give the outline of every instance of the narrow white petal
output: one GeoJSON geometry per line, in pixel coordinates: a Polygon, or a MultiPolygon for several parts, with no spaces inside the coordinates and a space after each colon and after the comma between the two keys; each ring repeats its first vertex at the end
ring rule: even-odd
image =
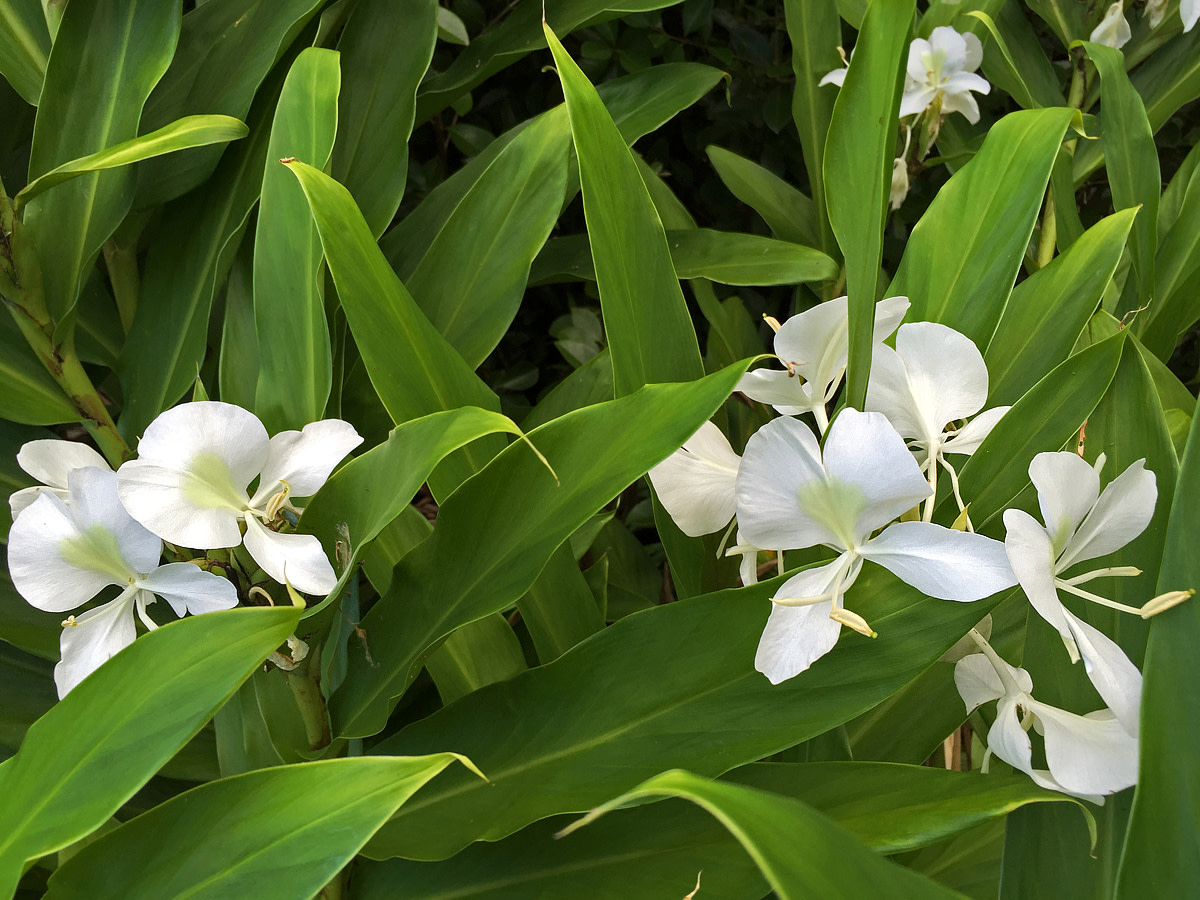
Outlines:
{"type": "Polygon", "coordinates": [[[195,614],[234,607],[238,604],[237,588],[227,579],[202,570],[192,563],[171,563],[157,568],[138,582],[140,589],[152,592],[166,600],[181,619],[187,613],[195,614]]]}
{"type": "Polygon", "coordinates": [[[907,60],[906,69],[908,77],[918,82],[924,82],[926,78],[926,67],[923,59],[934,50],[927,39],[918,38],[911,41],[907,60]]]}
{"type": "MultiPolygon", "coordinates": [[[[756,652],[755,669],[765,675],[773,685],[796,676],[811,666],[813,662],[830,651],[836,643],[841,629],[841,624],[830,618],[832,601],[805,606],[793,607],[774,604],[756,652]]],[[[798,591],[818,586],[818,592],[828,589],[831,579],[841,567],[840,561],[801,574],[805,582],[794,587],[798,591]],[[813,571],[830,574],[830,580],[815,579],[820,585],[814,585],[813,571]]],[[[785,583],[779,590],[779,596],[792,596],[794,578],[785,583]]]]}
{"type": "Polygon", "coordinates": [[[825,526],[810,519],[799,507],[800,487],[826,480],[817,439],[808,425],[786,416],[769,422],[749,439],[735,483],[739,530],[753,546],[768,548],[798,549],[836,539],[825,526]]]}
{"type": "Polygon", "coordinates": [[[1139,733],[1140,704],[1143,680],[1140,672],[1113,640],[1064,608],[1064,616],[1079,649],[1088,677],[1105,703],[1111,710],[1128,734],[1136,738],[1139,733]]]}
{"type": "Polygon", "coordinates": [[[954,679],[957,690],[964,703],[968,714],[985,702],[999,700],[1005,693],[1004,686],[990,661],[981,653],[973,653],[958,660],[955,665],[954,679]]]}
{"type": "Polygon", "coordinates": [[[903,93],[900,108],[898,114],[899,118],[921,113],[932,103],[937,91],[923,83],[913,83],[911,90],[906,88],[903,93]]]}
{"type": "Polygon", "coordinates": [[[681,448],[648,472],[658,498],[684,534],[694,537],[714,532],[726,526],[736,511],[735,483],[740,460],[718,427],[707,421],[681,448]]]}
{"type": "Polygon", "coordinates": [[[1032,700],[1027,700],[1028,706],[1041,723],[1048,767],[1055,780],[1071,793],[1102,795],[1110,794],[1135,784],[1137,780],[1138,742],[1121,725],[1109,709],[1102,710],[1081,716],[1032,700]]]}
{"type": "Polygon", "coordinates": [[[1119,49],[1130,40],[1132,35],[1130,27],[1123,15],[1123,0],[1117,0],[1107,8],[1104,19],[1094,28],[1089,37],[1090,41],[1119,49]]]}
{"type": "Polygon", "coordinates": [[[1069,537],[1073,535],[1097,501],[1099,494],[1099,476],[1093,467],[1075,453],[1062,451],[1041,453],[1035,456],[1030,465],[1029,474],[1037,493],[1046,529],[1060,552],[1069,537]]]}
{"type": "Polygon", "coordinates": [[[129,593],[84,613],[74,619],[75,624],[64,627],[60,640],[61,661],[55,666],[54,677],[59,697],[63,697],[85,678],[122,649],[132,643],[136,634],[133,613],[135,594],[129,593]]]}
{"type": "Polygon", "coordinates": [[[250,554],[268,575],[281,584],[287,581],[298,591],[312,595],[325,595],[336,586],[337,578],[320,542],[315,536],[300,534],[280,534],[267,529],[256,518],[248,517],[246,523],[245,545],[250,554]]]}
{"type": "Polygon", "coordinates": [[[120,550],[120,556],[135,573],[145,573],[156,567],[160,561],[162,546],[161,540],[132,518],[118,498],[118,475],[107,468],[88,467],[74,470],[68,475],[68,495],[67,504],[80,529],[102,528],[112,533],[120,550]]]}
{"type": "Polygon", "coordinates": [[[1133,463],[1107,486],[1058,559],[1058,568],[1060,572],[1075,563],[1104,556],[1124,546],[1142,533],[1152,519],[1157,497],[1156,477],[1154,471],[1146,470],[1143,458],[1133,463]]]}
{"type": "Polygon", "coordinates": [[[899,522],[888,527],[861,548],[863,557],[883,566],[906,582],[931,597],[966,602],[978,600],[1013,586],[1017,580],[1007,560],[1004,544],[983,535],[952,530],[935,524],[920,522],[899,522]]]}
{"type": "Polygon", "coordinates": [[[823,86],[827,84],[833,84],[839,87],[843,86],[846,75],[848,71],[848,67],[843,67],[832,70],[822,77],[817,86],[823,86]]]}
{"type": "Polygon", "coordinates": [[[313,496],[326,481],[335,467],[349,452],[362,443],[363,439],[350,423],[337,419],[329,419],[310,423],[300,431],[283,431],[270,439],[268,459],[262,469],[260,485],[250,506],[257,508],[264,503],[276,492],[281,481],[287,481],[291,486],[292,496],[302,498],[313,496]]]}
{"type": "Polygon", "coordinates": [[[23,445],[17,455],[18,465],[26,472],[44,485],[61,489],[67,488],[67,473],[74,468],[97,467],[106,470],[110,468],[104,457],[88,445],[79,442],[47,439],[32,441],[23,445]]]}
{"type": "Polygon", "coordinates": [[[897,329],[910,307],[909,298],[901,295],[885,298],[877,302],[875,309],[872,338],[875,343],[884,341],[897,329]]]}
{"type": "Polygon", "coordinates": [[[1065,616],[1065,609],[1058,597],[1054,581],[1054,567],[1053,548],[1045,531],[1031,516],[1021,510],[1009,509],[1003,515],[1006,532],[1004,545],[1009,562],[1023,590],[1036,611],[1061,634],[1064,640],[1074,641],[1065,616]]]}
{"type": "MultiPolygon", "coordinates": [[[[151,531],[173,544],[203,550],[238,546],[241,542],[239,503],[242,509],[249,503],[244,491],[240,502],[235,492],[231,494],[224,505],[218,505],[204,488],[207,479],[197,477],[196,471],[139,459],[126,462],[118,472],[118,491],[120,500],[131,516],[151,531]]],[[[221,478],[220,459],[212,455],[205,460],[200,474],[214,474],[221,478]]]]}
{"type": "Polygon", "coordinates": [[[1011,406],[1002,406],[983,411],[976,416],[953,437],[946,441],[943,445],[943,454],[953,453],[970,455],[975,451],[1011,406]]]}
{"type": "Polygon", "coordinates": [[[1020,718],[1017,711],[1017,702],[1028,698],[1006,696],[998,703],[996,719],[988,733],[987,740],[988,745],[995,755],[1016,768],[1033,776],[1032,745],[1029,736],[1020,726],[1020,718]]]}
{"type": "Polygon", "coordinates": [[[787,371],[760,368],[748,372],[739,380],[736,390],[753,400],[770,405],[783,415],[798,415],[811,411],[821,400],[821,396],[813,397],[811,385],[795,375],[789,375],[787,371]]]}

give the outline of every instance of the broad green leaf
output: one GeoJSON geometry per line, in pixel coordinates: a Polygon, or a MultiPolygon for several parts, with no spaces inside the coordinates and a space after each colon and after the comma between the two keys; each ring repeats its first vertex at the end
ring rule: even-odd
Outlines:
{"type": "MultiPolygon", "coordinates": [[[[985,4],[1001,15],[1001,20],[1007,28],[1003,30],[986,11],[980,10],[965,11],[966,15],[974,17],[979,22],[966,28],[982,37],[980,26],[986,29],[991,38],[991,42],[985,41],[985,56],[983,67],[989,81],[1009,94],[1025,109],[1049,106],[1064,105],[1057,79],[1027,22],[1018,14],[1015,20],[1002,12],[1008,9],[1019,10],[1018,5],[1001,2],[985,4]],[[1015,58],[1004,30],[1008,30],[1020,59],[1015,58]],[[1033,86],[1027,81],[1027,76],[1033,80],[1033,86]],[[1014,34],[1014,21],[1018,23],[1014,34]]],[[[926,16],[922,20],[922,32],[926,31],[926,16]]],[[[943,9],[954,9],[947,4],[943,9]]]]}
{"type": "Polygon", "coordinates": [[[753,788],[710,780],[678,769],[657,776],[595,810],[571,827],[578,828],[610,809],[637,800],[663,796],[689,799],[715,816],[733,834],[751,856],[781,900],[797,900],[817,896],[831,900],[883,896],[891,898],[951,898],[963,896],[871,853],[836,823],[799,800],[774,795],[753,788]]]}
{"type": "Polygon", "coordinates": [[[1174,179],[1169,190],[1178,197],[1178,206],[1174,211],[1174,221],[1162,237],[1156,260],[1156,296],[1149,309],[1140,314],[1134,323],[1143,342],[1161,361],[1169,359],[1180,337],[1200,316],[1200,303],[1192,286],[1195,274],[1200,265],[1200,176],[1194,171],[1177,187],[1174,179]]]}
{"type": "Polygon", "coordinates": [[[1136,290],[1128,284],[1116,311],[1120,315],[1144,305],[1157,295],[1155,287],[1155,256],[1157,249],[1157,221],[1161,182],[1157,150],[1143,102],[1126,75],[1124,56],[1119,50],[1085,41],[1081,44],[1101,75],[1103,92],[1102,115],[1102,135],[1108,179],[1115,209],[1142,206],[1141,213],[1134,223],[1130,241],[1132,264],[1137,275],[1136,290]]]}
{"type": "MultiPolygon", "coordinates": [[[[470,405],[498,410],[498,399],[428,321],[388,264],[347,189],[319,171],[299,161],[287,164],[304,190],[319,231],[330,270],[336,285],[340,301],[373,385],[391,417],[397,424],[435,412],[470,405]]],[[[456,483],[478,470],[495,452],[479,445],[463,449],[463,458],[446,460],[454,465],[452,479],[456,483]]]]}
{"type": "Polygon", "coordinates": [[[833,651],[800,676],[774,687],[753,668],[754,654],[779,580],[657,606],[623,619],[550,664],[481,690],[411,726],[376,746],[379,752],[421,753],[433,743],[477,755],[492,784],[483,790],[455,777],[423,795],[379,832],[366,851],[373,858],[399,855],[419,859],[442,859],[475,840],[497,840],[544,816],[586,809],[669,767],[682,766],[712,776],[812,738],[870,709],[929,666],[994,604],[991,600],[969,605],[929,600],[884,571],[868,566],[848,596],[846,605],[867,618],[880,636],[874,641],[846,631],[833,651]],[[552,794],[539,789],[547,783],[557,786],[552,794]]]}
{"type": "Polygon", "coordinates": [[[531,264],[558,218],[566,184],[570,130],[564,116],[544,115],[525,128],[500,153],[462,199],[437,234],[406,283],[412,295],[441,334],[474,369],[494,350],[513,320],[523,296],[531,264]]]}
{"type": "MultiPolygon", "coordinates": [[[[831,0],[788,0],[784,4],[787,31],[792,48],[791,60],[795,83],[792,98],[792,116],[797,128],[810,186],[813,194],[811,207],[805,209],[807,198],[790,188],[772,201],[764,198],[764,206],[783,203],[795,210],[806,226],[804,237],[786,235],[775,226],[760,207],[739,194],[723,173],[722,179],[738,197],[764,216],[780,238],[820,248],[829,255],[836,252],[827,209],[826,187],[822,169],[828,132],[838,89],[819,85],[821,77],[842,64],[836,50],[841,42],[841,28],[836,3],[831,0]]],[[[720,174],[721,170],[709,147],[708,154],[720,174]]],[[[769,181],[761,184],[762,188],[772,189],[769,181]]]]}
{"type": "Polygon", "coordinates": [[[546,394],[522,421],[524,429],[530,430],[572,411],[613,399],[612,369],[606,349],[574,371],[546,394]]]}
{"type": "MultiPolygon", "coordinates": [[[[26,442],[42,439],[53,439],[57,436],[47,429],[19,425],[10,421],[0,421],[0,497],[7,497],[16,491],[37,484],[36,480],[20,468],[16,459],[17,453],[26,442]]],[[[11,519],[11,509],[0,507],[0,543],[6,542],[11,519]]]]}
{"type": "Polygon", "coordinates": [[[503,615],[497,613],[461,626],[426,658],[425,666],[437,688],[443,704],[448,704],[484,686],[510,678],[528,668],[520,641],[503,615]]]}
{"type": "Polygon", "coordinates": [[[0,710],[0,757],[10,758],[21,743],[29,727],[58,701],[53,678],[53,667],[50,662],[0,641],[0,691],[6,699],[0,710]]]}
{"type": "Polygon", "coordinates": [[[52,41],[38,0],[0,0],[0,74],[25,101],[34,107],[38,104],[52,41]]]}
{"type": "Polygon", "coordinates": [[[79,421],[80,415],[31,349],[7,310],[0,317],[0,417],[23,424],[48,425],[79,421]]]}
{"type": "Polygon", "coordinates": [[[1099,21],[1103,14],[1102,10],[1108,8],[1098,4],[1094,8],[1075,3],[1070,0],[1029,0],[1029,7],[1048,24],[1062,43],[1063,47],[1068,47],[1088,34],[1099,21]],[[1094,18],[1089,24],[1089,17],[1094,18]]]}
{"type": "Polygon", "coordinates": [[[528,630],[539,660],[543,664],[549,662],[604,627],[604,617],[568,544],[564,543],[550,556],[546,566],[517,607],[528,630]]]}
{"type": "Polygon", "coordinates": [[[715,145],[706,146],[706,154],[721,180],[734,196],[757,212],[780,240],[812,247],[820,244],[820,226],[814,201],[767,169],[750,160],[715,145]]]}
{"type": "Polygon", "coordinates": [[[1002,405],[1014,403],[1047,372],[1070,354],[1077,338],[1095,310],[1120,260],[1130,228],[1139,212],[1135,209],[1126,209],[1102,220],[1082,235],[1067,251],[1015,287],[984,354],[990,378],[989,405],[1002,405]]]}
{"type": "Polygon", "coordinates": [[[41,658],[56,661],[59,657],[59,646],[62,616],[37,609],[28,604],[16,591],[7,572],[0,573],[0,639],[41,658]]]}
{"type": "Polygon", "coordinates": [[[70,161],[53,169],[25,186],[15,198],[17,204],[27,202],[46,190],[80,175],[128,165],[148,159],[185,149],[241,139],[249,133],[244,123],[230,116],[188,116],[153,132],[106,148],[83,158],[70,161]]]}
{"type": "Polygon", "coordinates": [[[322,417],[332,384],[332,361],[329,331],[318,272],[322,256],[321,239],[309,213],[305,193],[279,161],[296,158],[320,169],[326,165],[333,148],[337,122],[340,81],[338,53],[311,47],[300,54],[289,71],[275,112],[262,184],[254,246],[254,309],[259,348],[255,411],[271,433],[299,428],[322,417]]]}
{"type": "Polygon", "coordinates": [[[224,305],[222,314],[220,354],[218,362],[218,386],[221,400],[251,410],[254,405],[258,368],[258,344],[254,320],[253,297],[253,242],[243,242],[232,257],[224,292],[224,305]]]}
{"type": "Polygon", "coordinates": [[[663,227],[628,147],[591,84],[563,48],[548,26],[543,26],[562,83],[579,165],[584,207],[618,398],[646,384],[695,378],[704,372],[689,314],[672,264],[663,227]]]}
{"type": "Polygon", "coordinates": [[[826,137],[822,175],[827,198],[829,221],[845,260],[847,292],[849,299],[849,349],[845,398],[847,406],[863,408],[870,368],[874,308],[880,287],[880,268],[884,220],[887,210],[897,138],[897,116],[900,103],[903,65],[907,57],[908,33],[916,0],[875,0],[868,7],[856,45],[854,58],[835,102],[826,137]]]}
{"type": "Polygon", "coordinates": [[[450,10],[439,6],[437,10],[437,27],[438,37],[444,41],[462,46],[468,46],[470,42],[468,33],[464,24],[460,18],[450,10]]]}
{"type": "MultiPolygon", "coordinates": [[[[136,137],[143,104],[171,61],[179,34],[181,9],[173,3],[131,3],[120,0],[86,0],[71,4],[61,23],[47,67],[30,153],[29,176],[31,182],[59,166],[136,137]]],[[[41,259],[46,305],[56,324],[71,312],[84,279],[104,243],[119,225],[132,204],[136,173],[130,168],[86,174],[34,199],[26,208],[24,222],[41,259]]]]}
{"type": "Polygon", "coordinates": [[[442,11],[435,0],[365,0],[356,5],[338,41],[342,67],[342,85],[338,103],[338,134],[331,163],[333,177],[349,188],[375,237],[381,235],[393,218],[403,196],[408,166],[408,154],[402,151],[413,128],[417,87],[429,66],[435,43],[436,23],[442,11]]]}
{"type": "Polygon", "coordinates": [[[451,752],[417,758],[374,757],[330,760],[259,770],[197,787],[160,805],[96,839],[54,872],[46,897],[50,900],[117,898],[124,900],[226,900],[235,896],[282,900],[316,896],[387,818],[454,760],[470,764],[451,752]]]}
{"type": "Polygon", "coordinates": [[[981,345],[987,344],[1000,318],[1016,278],[1041,206],[1049,175],[1064,134],[1079,113],[1065,108],[1015,111],[994,124],[978,153],[944,185],[913,231],[889,293],[907,295],[912,305],[907,317],[911,321],[936,321],[954,328],[981,345]],[[994,189],[999,183],[1007,186],[1002,192],[994,189]]]}
{"type": "Polygon", "coordinates": [[[0,772],[0,812],[6,824],[0,843],[0,894],[10,895],[26,862],[66,846],[90,833],[132,796],[200,728],[236,689],[297,626],[299,608],[232,609],[188,618],[166,625],[136,640],[81,683],[29,729],[19,753],[0,772]]]}
{"type": "MultiPolygon", "coordinates": [[[[1200,824],[1200,776],[1187,750],[1200,738],[1200,697],[1190,688],[1200,676],[1200,659],[1194,651],[1200,639],[1200,606],[1195,598],[1152,618],[1144,668],[1139,776],[1117,882],[1116,896],[1122,900],[1146,896],[1149,890],[1164,896],[1184,896],[1195,887],[1195,874],[1200,868],[1200,847],[1191,839],[1200,824]],[[1163,853],[1163,846],[1174,847],[1173,852],[1163,853]]],[[[1174,503],[1168,524],[1157,590],[1200,589],[1200,564],[1194,549],[1200,526],[1195,498],[1200,495],[1200,414],[1194,414],[1188,443],[1180,465],[1174,503]]]]}
{"type": "Polygon", "coordinates": [[[553,551],[593,514],[678,446],[726,399],[746,366],[742,363],[690,384],[649,386],[630,396],[565,415],[532,432],[528,437],[554,468],[558,482],[525,445],[511,445],[442,503],[433,536],[397,564],[388,592],[363,618],[376,666],[352,653],[346,682],[331,699],[331,713],[339,736],[367,736],[382,729],[391,699],[404,693],[422,651],[458,626],[508,607],[527,591],[553,551]],[[525,513],[514,518],[516,508],[525,513]]]}

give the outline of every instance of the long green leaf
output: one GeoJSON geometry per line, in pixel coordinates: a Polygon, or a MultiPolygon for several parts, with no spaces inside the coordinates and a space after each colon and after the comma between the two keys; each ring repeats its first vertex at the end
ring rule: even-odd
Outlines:
{"type": "Polygon", "coordinates": [[[40,3],[36,0],[0,0],[0,74],[21,97],[32,106],[38,105],[51,44],[51,40],[40,3]]]}
{"type": "Polygon", "coordinates": [[[1200,302],[1195,291],[1189,288],[1200,265],[1200,175],[1193,169],[1177,188],[1178,173],[1170,186],[1179,198],[1174,221],[1163,236],[1156,260],[1156,281],[1157,295],[1150,307],[1134,321],[1141,338],[1148,348],[1164,361],[1170,358],[1180,337],[1200,316],[1200,302]]]}
{"type": "Polygon", "coordinates": [[[239,609],[210,613],[171,623],[141,637],[81,683],[29,729],[21,749],[0,774],[0,812],[6,825],[0,840],[0,894],[10,896],[25,862],[59,849],[89,834],[131,797],[175,752],[181,749],[246,678],[297,627],[299,608],[239,609]]]}
{"type": "Polygon", "coordinates": [[[0,318],[0,416],[14,422],[35,425],[48,425],[79,421],[79,413],[32,351],[10,315],[6,310],[0,318]]]}
{"type": "Polygon", "coordinates": [[[735,197],[755,210],[781,240],[813,247],[820,245],[820,225],[814,201],[767,169],[752,161],[715,145],[706,147],[706,154],[721,180],[735,197]]]}

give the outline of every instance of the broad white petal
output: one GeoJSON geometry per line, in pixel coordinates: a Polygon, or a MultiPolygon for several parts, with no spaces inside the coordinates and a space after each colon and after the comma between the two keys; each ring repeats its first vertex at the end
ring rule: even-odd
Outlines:
{"type": "Polygon", "coordinates": [[[1099,476],[1093,467],[1076,454],[1068,451],[1039,453],[1030,464],[1029,472],[1030,478],[1037,491],[1039,503],[1047,531],[1060,553],[1068,538],[1073,535],[1097,501],[1099,494],[1099,476]]]}
{"type": "Polygon", "coordinates": [[[946,90],[943,94],[942,107],[943,116],[956,112],[964,116],[970,124],[976,124],[980,118],[980,114],[977,102],[972,94],[965,90],[959,91],[946,90]]]}
{"type": "MultiPolygon", "coordinates": [[[[78,548],[87,537],[77,525],[66,505],[55,495],[47,493],[41,496],[14,521],[8,537],[8,564],[13,585],[21,596],[34,607],[51,612],[63,612],[76,608],[89,600],[107,585],[123,583],[119,573],[82,565],[65,559],[62,552],[64,546],[78,548]]],[[[113,538],[111,550],[117,547],[113,538]]]]}
{"type": "Polygon", "coordinates": [[[787,371],[760,368],[748,372],[739,380],[736,390],[753,400],[771,405],[783,415],[798,415],[811,411],[818,404],[820,397],[814,399],[812,395],[812,386],[797,376],[789,375],[787,371]]]}
{"type": "Polygon", "coordinates": [[[203,550],[236,546],[242,542],[238,523],[242,510],[249,504],[243,489],[240,499],[221,460],[216,455],[203,458],[199,470],[138,459],[127,462],[118,471],[118,492],[121,501],[132,517],[154,533],[173,544],[203,550]],[[220,505],[210,484],[215,481],[222,482],[218,490],[223,494],[228,493],[227,501],[220,505]]]}
{"type": "Polygon", "coordinates": [[[933,52],[930,42],[922,38],[916,38],[910,44],[906,67],[907,76],[918,83],[926,81],[927,71],[924,60],[925,56],[933,52]]]}
{"type": "Polygon", "coordinates": [[[1117,0],[1108,7],[1103,19],[1093,30],[1089,37],[1090,41],[1119,49],[1130,40],[1132,35],[1130,27],[1123,15],[1123,0],[1117,0]]]}
{"type": "Polygon", "coordinates": [[[11,518],[14,519],[44,493],[51,494],[66,502],[66,489],[58,489],[42,485],[38,485],[18,490],[9,496],[11,518]]]}
{"type": "Polygon", "coordinates": [[[1152,519],[1157,497],[1156,477],[1154,472],[1146,469],[1143,458],[1133,463],[1107,486],[1060,556],[1057,569],[1062,572],[1074,563],[1104,556],[1124,546],[1138,536],[1148,525],[1152,519]]]}
{"type": "Polygon", "coordinates": [[[59,697],[63,697],[86,677],[122,649],[132,643],[136,635],[133,613],[136,594],[130,593],[86,612],[77,617],[74,625],[64,626],[60,641],[61,661],[55,666],[54,677],[59,697]]]}
{"type": "Polygon", "coordinates": [[[1021,510],[1009,509],[1003,515],[1006,532],[1004,545],[1009,562],[1023,590],[1036,611],[1061,634],[1064,640],[1074,641],[1065,616],[1065,609],[1058,597],[1054,581],[1054,567],[1053,548],[1045,531],[1031,516],[1021,510]]]}
{"type": "Polygon", "coordinates": [[[1012,407],[1008,406],[1002,406],[983,411],[976,416],[954,436],[943,443],[942,447],[943,453],[972,454],[989,434],[1002,417],[1012,407]]]}
{"type": "Polygon", "coordinates": [[[1200,0],[1181,0],[1180,5],[1180,12],[1184,33],[1189,32],[1200,18],[1200,0]]]}
{"type": "Polygon", "coordinates": [[[314,535],[276,533],[266,528],[254,517],[246,517],[245,545],[250,554],[268,575],[281,584],[287,581],[298,591],[312,595],[325,595],[336,586],[337,577],[318,539],[314,535]]]}
{"type": "MultiPolygon", "coordinates": [[[[809,668],[815,660],[829,652],[837,642],[841,624],[829,617],[834,604],[831,600],[811,605],[794,607],[774,604],[756,652],[755,668],[775,684],[794,677],[809,668]]],[[[814,596],[829,590],[833,582],[845,569],[845,559],[840,559],[831,563],[803,571],[780,587],[777,597],[814,596]]]]}
{"type": "Polygon", "coordinates": [[[735,483],[740,460],[716,425],[707,421],[682,447],[648,473],[658,498],[684,534],[694,537],[714,532],[726,526],[736,511],[735,483]]]}
{"type": "Polygon", "coordinates": [[[973,72],[979,68],[983,60],[983,49],[982,44],[978,36],[970,32],[961,33],[965,43],[965,65],[964,67],[967,72],[973,72]]]}
{"type": "Polygon", "coordinates": [[[897,351],[879,342],[873,349],[871,370],[864,407],[865,411],[882,413],[901,436],[907,439],[925,439],[926,432],[920,410],[914,398],[904,363],[897,351]]]}
{"type": "Polygon", "coordinates": [[[106,529],[115,538],[121,557],[135,573],[147,573],[159,565],[162,547],[161,540],[132,518],[119,499],[117,474],[107,468],[88,467],[74,470],[68,475],[68,495],[67,504],[80,529],[86,531],[96,528],[106,529]]]}
{"type": "Polygon", "coordinates": [[[1063,613],[1083,660],[1088,677],[1105,703],[1111,710],[1128,734],[1136,738],[1139,733],[1139,715],[1143,680],[1140,671],[1129,659],[1119,645],[1100,631],[1065,609],[1063,613]]]}
{"type": "Polygon", "coordinates": [[[1055,780],[1071,793],[1102,795],[1110,794],[1135,784],[1137,780],[1138,742],[1122,726],[1110,710],[1105,709],[1081,716],[1029,699],[1025,702],[1041,723],[1048,767],[1055,780]]]}
{"type": "Polygon", "coordinates": [[[192,563],[170,563],[157,568],[138,582],[140,589],[152,592],[166,600],[181,619],[187,613],[195,614],[234,607],[238,602],[237,589],[231,582],[224,578],[202,570],[192,563]]]}
{"type": "Polygon", "coordinates": [[[244,488],[261,472],[268,459],[269,439],[265,428],[253,413],[232,404],[213,401],[199,401],[179,405],[160,414],[147,428],[138,445],[139,458],[166,464],[185,465],[188,460],[201,453],[214,453],[225,462],[237,488],[244,488]]]}
{"type": "Polygon", "coordinates": [[[903,93],[900,107],[898,113],[899,118],[921,113],[931,104],[938,91],[923,82],[913,84],[911,90],[906,88],[903,93]]]}
{"type": "Polygon", "coordinates": [[[308,424],[300,431],[283,431],[270,439],[268,458],[261,472],[260,485],[251,503],[254,508],[266,503],[277,490],[281,481],[287,481],[291,486],[292,496],[302,498],[313,496],[329,477],[335,467],[349,452],[362,443],[363,439],[350,423],[337,419],[327,419],[308,424]]]}
{"type": "Polygon", "coordinates": [[[954,679],[957,690],[965,705],[968,714],[985,702],[999,700],[1005,693],[1004,686],[990,661],[981,653],[973,653],[958,660],[955,665],[954,679]]]}
{"type": "Polygon", "coordinates": [[[938,436],[949,422],[971,416],[981,409],[987,397],[988,373],[981,353],[969,338],[952,329],[937,323],[920,322],[902,325],[896,335],[896,350],[903,362],[915,402],[921,413],[925,429],[930,436],[938,436]]]}
{"type": "Polygon", "coordinates": [[[22,446],[17,455],[18,465],[26,472],[44,485],[61,489],[67,488],[67,473],[75,468],[94,467],[109,470],[109,466],[104,457],[88,445],[79,442],[47,439],[28,442],[22,446]]]}
{"type": "Polygon", "coordinates": [[[857,488],[867,502],[857,518],[857,534],[860,538],[887,523],[929,496],[930,488],[903,440],[884,415],[847,408],[835,420],[827,435],[824,451],[824,463],[831,479],[857,488]]]}
{"type": "Polygon", "coordinates": [[[886,528],[875,538],[864,545],[860,552],[864,557],[886,568],[904,581],[931,597],[966,602],[978,600],[1015,585],[1016,578],[1007,560],[1004,544],[983,535],[958,531],[923,522],[899,522],[886,528]]]}
{"type": "Polygon", "coordinates": [[[825,474],[816,437],[807,425],[797,420],[785,417],[770,421],[749,438],[735,483],[739,530],[753,546],[765,548],[797,549],[835,540],[827,528],[804,514],[799,504],[799,492],[802,486],[824,481],[825,474]]]}

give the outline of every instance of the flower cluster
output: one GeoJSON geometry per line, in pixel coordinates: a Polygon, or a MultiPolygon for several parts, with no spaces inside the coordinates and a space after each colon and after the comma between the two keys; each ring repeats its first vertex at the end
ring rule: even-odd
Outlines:
{"type": "Polygon", "coordinates": [[[783,574],[784,552],[820,546],[832,551],[834,559],[797,569],[776,590],[754,664],[773,684],[797,676],[834,647],[843,625],[875,638],[866,619],[846,607],[846,595],[867,562],[881,566],[929,597],[970,603],[1019,584],[1036,612],[1058,630],[1071,661],[1083,661],[1086,674],[1107,706],[1083,717],[1034,700],[1029,673],[1005,664],[977,630],[970,637],[980,651],[959,659],[954,678],[969,712],[987,701],[997,701],[997,718],[988,735],[989,753],[1026,772],[1041,785],[1097,801],[1135,781],[1141,674],[1113,640],[1062,604],[1057,591],[1146,617],[1190,596],[1176,591],[1133,609],[1079,587],[1098,577],[1140,574],[1131,567],[1109,567],[1067,577],[1075,564],[1108,555],[1134,539],[1150,523],[1157,496],[1155,477],[1139,459],[1100,492],[1103,454],[1093,466],[1071,451],[1037,455],[1029,468],[1045,525],[1018,508],[1004,512],[1004,542],[974,532],[949,455],[971,456],[1006,413],[1008,407],[986,409],[988,370],[975,343],[947,326],[925,322],[900,324],[908,309],[908,299],[894,296],[876,304],[872,366],[864,411],[844,408],[830,424],[827,406],[837,394],[847,360],[846,298],[829,301],[774,326],[776,354],[785,367],[752,371],[739,384],[740,392],[782,413],[751,435],[740,458],[714,424],[708,423],[675,454],[648,473],[661,503],[685,532],[694,536],[736,528],[743,584],[755,582],[758,549],[775,550],[783,574]],[[932,522],[940,471],[946,472],[959,513],[953,529],[932,522]],[[1047,769],[1035,768],[1030,729],[1043,736],[1047,769]],[[811,414],[815,430],[796,417],[811,414]]]}
{"type": "Polygon", "coordinates": [[[314,495],[340,460],[363,440],[350,424],[339,420],[326,420],[270,437],[255,415],[231,404],[206,401],[185,404],[162,413],[147,429],[139,445],[139,456],[114,472],[97,452],[75,442],[48,440],[28,442],[18,454],[18,464],[42,485],[16,492],[9,498],[14,520],[9,536],[8,561],[14,587],[34,608],[65,613],[85,604],[110,585],[122,589],[117,597],[62,622],[61,659],[54,671],[60,697],[135,638],[135,614],[149,630],[158,627],[145,610],[161,596],[178,616],[234,607],[240,598],[235,583],[208,570],[243,574],[248,585],[259,579],[257,570],[232,551],[243,544],[250,560],[270,578],[310,594],[326,594],[336,586],[336,576],[318,540],[314,536],[290,533],[302,511],[290,501],[314,495]],[[164,540],[173,561],[162,564],[164,540]],[[197,557],[183,548],[195,551],[225,551],[197,557]]]}

